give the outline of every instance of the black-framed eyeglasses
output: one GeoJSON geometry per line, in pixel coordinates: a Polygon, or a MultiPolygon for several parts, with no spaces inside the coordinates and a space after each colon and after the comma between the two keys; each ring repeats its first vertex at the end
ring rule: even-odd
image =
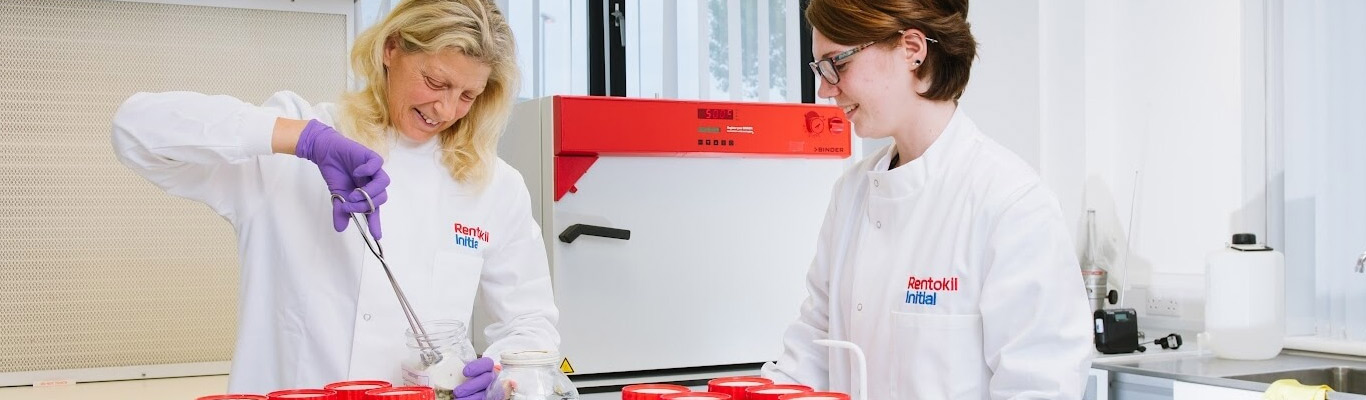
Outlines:
{"type": "MultiPolygon", "coordinates": [[[[840,80],[840,75],[836,68],[837,64],[851,57],[860,51],[881,41],[873,41],[852,48],[839,53],[827,58],[815,61],[808,64],[812,71],[826,80],[829,84],[834,85],[838,84],[840,80]]],[[[926,41],[930,43],[938,43],[938,40],[926,37],[926,41]]],[[[896,35],[903,35],[905,31],[898,31],[896,35]]]]}

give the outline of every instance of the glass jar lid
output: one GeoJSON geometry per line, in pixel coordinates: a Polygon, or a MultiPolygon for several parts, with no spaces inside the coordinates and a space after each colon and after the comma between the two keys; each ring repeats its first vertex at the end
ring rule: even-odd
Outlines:
{"type": "Polygon", "coordinates": [[[501,354],[501,364],[504,366],[533,366],[556,365],[561,361],[561,357],[557,351],[533,350],[531,351],[519,351],[505,352],[501,354]]]}

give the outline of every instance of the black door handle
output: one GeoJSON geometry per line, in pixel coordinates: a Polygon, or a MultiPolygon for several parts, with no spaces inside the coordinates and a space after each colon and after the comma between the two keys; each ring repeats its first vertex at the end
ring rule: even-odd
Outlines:
{"type": "Polygon", "coordinates": [[[601,226],[580,224],[573,224],[568,227],[558,236],[560,240],[565,243],[571,243],[577,239],[581,235],[597,236],[616,239],[626,240],[630,239],[630,230],[605,227],[601,226]]]}

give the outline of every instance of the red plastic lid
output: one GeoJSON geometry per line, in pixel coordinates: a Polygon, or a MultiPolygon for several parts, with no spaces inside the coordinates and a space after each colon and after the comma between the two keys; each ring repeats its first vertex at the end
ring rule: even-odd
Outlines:
{"type": "Polygon", "coordinates": [[[266,396],[250,394],[222,394],[220,395],[213,395],[200,397],[195,400],[267,400],[266,396]]]}
{"type": "Polygon", "coordinates": [[[365,391],[365,400],[435,400],[435,395],[434,391],[431,387],[419,386],[403,386],[374,389],[365,391]]]}
{"type": "Polygon", "coordinates": [[[325,386],[324,389],[337,391],[339,400],[364,400],[366,391],[375,389],[388,388],[392,386],[389,382],[373,380],[359,380],[355,381],[345,381],[332,383],[325,386]]]}
{"type": "Polygon", "coordinates": [[[627,386],[622,389],[622,400],[659,400],[664,394],[687,393],[692,391],[685,386],[666,384],[642,384],[640,385],[631,385],[627,386]]]}
{"type": "Polygon", "coordinates": [[[801,393],[812,392],[811,388],[804,385],[783,384],[779,385],[770,385],[750,387],[746,389],[746,400],[778,400],[783,395],[801,393]]]}
{"type": "Polygon", "coordinates": [[[660,399],[665,400],[730,400],[734,399],[731,395],[723,393],[707,392],[689,392],[687,393],[681,393],[665,394],[660,397],[660,399]]]}
{"type": "Polygon", "coordinates": [[[365,392],[365,400],[435,400],[435,394],[432,388],[423,386],[405,386],[376,389],[372,389],[365,392]]]}
{"type": "Polygon", "coordinates": [[[734,400],[745,400],[745,389],[758,386],[770,385],[774,383],[769,379],[756,376],[742,376],[738,377],[728,377],[712,379],[708,383],[708,392],[723,393],[731,395],[734,400]]]}
{"type": "Polygon", "coordinates": [[[331,390],[319,389],[293,389],[289,390],[282,390],[268,393],[266,397],[270,400],[297,399],[338,400],[337,392],[331,390]]]}
{"type": "Polygon", "coordinates": [[[777,399],[782,400],[850,400],[850,396],[846,394],[835,392],[808,392],[806,393],[802,393],[782,395],[777,399]]]}

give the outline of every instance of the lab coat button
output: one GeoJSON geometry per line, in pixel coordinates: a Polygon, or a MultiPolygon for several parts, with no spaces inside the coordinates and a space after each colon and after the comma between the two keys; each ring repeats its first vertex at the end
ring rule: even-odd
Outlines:
{"type": "Polygon", "coordinates": [[[366,313],[368,314],[363,314],[362,318],[366,321],[370,321],[371,319],[371,314],[370,314],[366,313]]]}
{"type": "Polygon", "coordinates": [[[873,183],[875,187],[879,187],[879,180],[875,179],[874,178],[873,183]]]}
{"type": "Polygon", "coordinates": [[[856,308],[859,312],[860,311],[864,308],[863,307],[862,303],[858,303],[856,306],[856,308]]]}
{"type": "Polygon", "coordinates": [[[875,227],[878,229],[882,228],[881,227],[881,223],[880,221],[876,221],[875,223],[875,227]]]}

